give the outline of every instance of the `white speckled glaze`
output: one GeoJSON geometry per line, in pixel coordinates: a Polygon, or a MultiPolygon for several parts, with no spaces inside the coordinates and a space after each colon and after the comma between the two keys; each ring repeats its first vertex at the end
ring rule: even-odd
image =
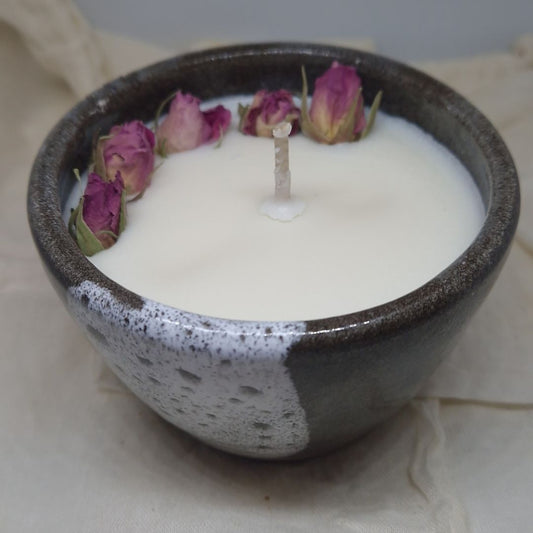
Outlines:
{"type": "Polygon", "coordinates": [[[300,405],[297,393],[284,362],[291,345],[299,340],[305,329],[305,323],[292,322],[285,335],[269,335],[269,331],[279,331],[284,325],[264,322],[234,322],[222,321],[169,308],[145,299],[142,309],[133,309],[116,300],[109,291],[90,281],[86,281],[68,291],[67,300],[70,312],[84,328],[94,346],[101,352],[120,379],[140,398],[167,420],[203,441],[229,452],[261,458],[276,458],[292,455],[306,448],[309,438],[304,411],[300,405]],[[187,324],[182,329],[175,324],[187,324]]]}

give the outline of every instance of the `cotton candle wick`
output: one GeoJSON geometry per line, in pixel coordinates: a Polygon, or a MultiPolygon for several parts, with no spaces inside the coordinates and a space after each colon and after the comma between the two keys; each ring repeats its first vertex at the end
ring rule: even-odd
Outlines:
{"type": "Polygon", "coordinates": [[[275,154],[275,168],[274,172],[275,178],[275,199],[279,201],[285,201],[290,199],[290,181],[291,175],[289,165],[289,155],[288,138],[292,129],[291,123],[283,122],[273,129],[272,133],[274,138],[275,154]]]}
{"type": "Polygon", "coordinates": [[[289,166],[289,151],[288,140],[292,127],[289,122],[282,122],[272,129],[272,134],[274,138],[275,156],[275,167],[274,171],[275,183],[275,191],[274,196],[265,200],[261,206],[260,212],[275,220],[282,221],[289,221],[302,213],[305,208],[305,203],[297,198],[291,197],[290,190],[290,186],[291,174],[289,166]]]}

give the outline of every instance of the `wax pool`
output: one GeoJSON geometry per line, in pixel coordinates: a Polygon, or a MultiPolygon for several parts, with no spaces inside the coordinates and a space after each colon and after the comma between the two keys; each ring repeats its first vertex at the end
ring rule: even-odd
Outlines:
{"type": "MultiPolygon", "coordinates": [[[[390,301],[417,288],[446,268],[467,248],[479,230],[484,217],[483,203],[469,174],[450,153],[424,133],[405,121],[379,113],[372,133],[362,142],[325,146],[300,135],[290,137],[290,163],[293,193],[307,203],[304,213],[290,222],[274,221],[259,213],[261,204],[274,190],[273,168],[274,164],[273,140],[244,136],[233,127],[225,136],[221,147],[207,146],[170,156],[154,173],[152,183],[141,200],[128,204],[128,224],[115,246],[89,258],[107,276],[143,296],[188,311],[225,318],[263,320],[296,320],[328,317],[357,311],[390,301]]],[[[234,99],[227,106],[236,108],[234,99]]]]}

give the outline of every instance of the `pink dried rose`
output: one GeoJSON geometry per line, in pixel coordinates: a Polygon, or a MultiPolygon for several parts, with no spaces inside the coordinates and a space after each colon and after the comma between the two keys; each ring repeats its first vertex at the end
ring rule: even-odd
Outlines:
{"type": "Polygon", "coordinates": [[[164,155],[193,149],[203,144],[214,142],[219,139],[228,128],[231,121],[231,112],[220,105],[206,111],[200,111],[200,100],[189,94],[183,94],[180,90],[172,100],[168,114],[162,123],[156,129],[158,151],[164,155]]]}
{"type": "Polygon", "coordinates": [[[371,108],[368,121],[365,119],[361,80],[353,67],[342,65],[335,60],[329,69],[321,76],[315,80],[315,87],[310,108],[308,112],[307,95],[308,90],[305,70],[302,68],[303,84],[301,128],[304,133],[308,136],[322,143],[333,144],[344,142],[351,142],[361,139],[370,131],[381,99],[381,91],[376,97],[371,108]]]}
{"type": "Polygon", "coordinates": [[[154,168],[154,157],[155,138],[154,133],[140,121],[136,120],[111,128],[109,135],[100,139],[97,146],[95,160],[97,173],[109,181],[113,181],[118,171],[120,172],[128,197],[137,196],[144,192],[150,181],[154,168]]]}
{"type": "Polygon", "coordinates": [[[227,130],[231,121],[231,112],[222,105],[218,105],[215,107],[207,110],[203,112],[203,116],[210,129],[210,133],[205,142],[206,143],[214,142],[220,139],[227,130]]]}
{"type": "Polygon", "coordinates": [[[69,228],[82,252],[86,255],[90,256],[113,245],[124,228],[126,221],[126,194],[123,180],[120,171],[117,171],[114,180],[103,180],[99,175],[93,172],[89,173],[87,185],[78,205],[71,215],[69,223],[69,228]]]}
{"type": "Polygon", "coordinates": [[[292,127],[291,134],[297,133],[299,126],[300,111],[294,103],[292,95],[287,91],[283,89],[272,92],[265,90],[260,90],[255,94],[251,105],[247,106],[239,106],[240,121],[239,130],[243,133],[247,135],[266,137],[271,137],[273,127],[283,121],[290,122],[292,127]]]}

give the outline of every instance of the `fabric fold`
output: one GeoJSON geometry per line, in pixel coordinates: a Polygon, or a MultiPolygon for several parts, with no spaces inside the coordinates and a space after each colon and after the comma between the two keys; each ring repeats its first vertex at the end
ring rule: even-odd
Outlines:
{"type": "Polygon", "coordinates": [[[24,197],[32,158],[52,124],[75,102],[72,93],[56,81],[63,78],[79,98],[113,76],[164,56],[165,52],[137,43],[132,59],[130,44],[112,36],[99,37],[69,0],[5,0],[0,3],[0,18],[18,30],[18,36],[5,24],[0,24],[0,114],[2,118],[0,171],[0,336],[2,343],[0,370],[0,522],[2,531],[126,531],[171,530],[232,532],[272,531],[421,533],[525,531],[531,525],[530,497],[533,474],[533,388],[533,255],[533,154],[533,36],[519,38],[513,52],[427,65],[428,71],[458,89],[484,110],[502,133],[515,158],[523,185],[522,215],[516,241],[499,280],[453,352],[421,390],[418,399],[364,437],[331,455],[306,462],[286,464],[245,461],[210,449],[165,423],[123,388],[68,315],[46,279],[27,228],[24,197]],[[120,40],[109,62],[100,49],[120,40]],[[23,41],[43,68],[22,47],[23,41]]]}
{"type": "Polygon", "coordinates": [[[66,82],[78,97],[82,97],[109,79],[103,54],[94,31],[89,25],[71,0],[3,0],[0,4],[0,18],[15,28],[21,35],[30,52],[44,68],[66,82]]]}

